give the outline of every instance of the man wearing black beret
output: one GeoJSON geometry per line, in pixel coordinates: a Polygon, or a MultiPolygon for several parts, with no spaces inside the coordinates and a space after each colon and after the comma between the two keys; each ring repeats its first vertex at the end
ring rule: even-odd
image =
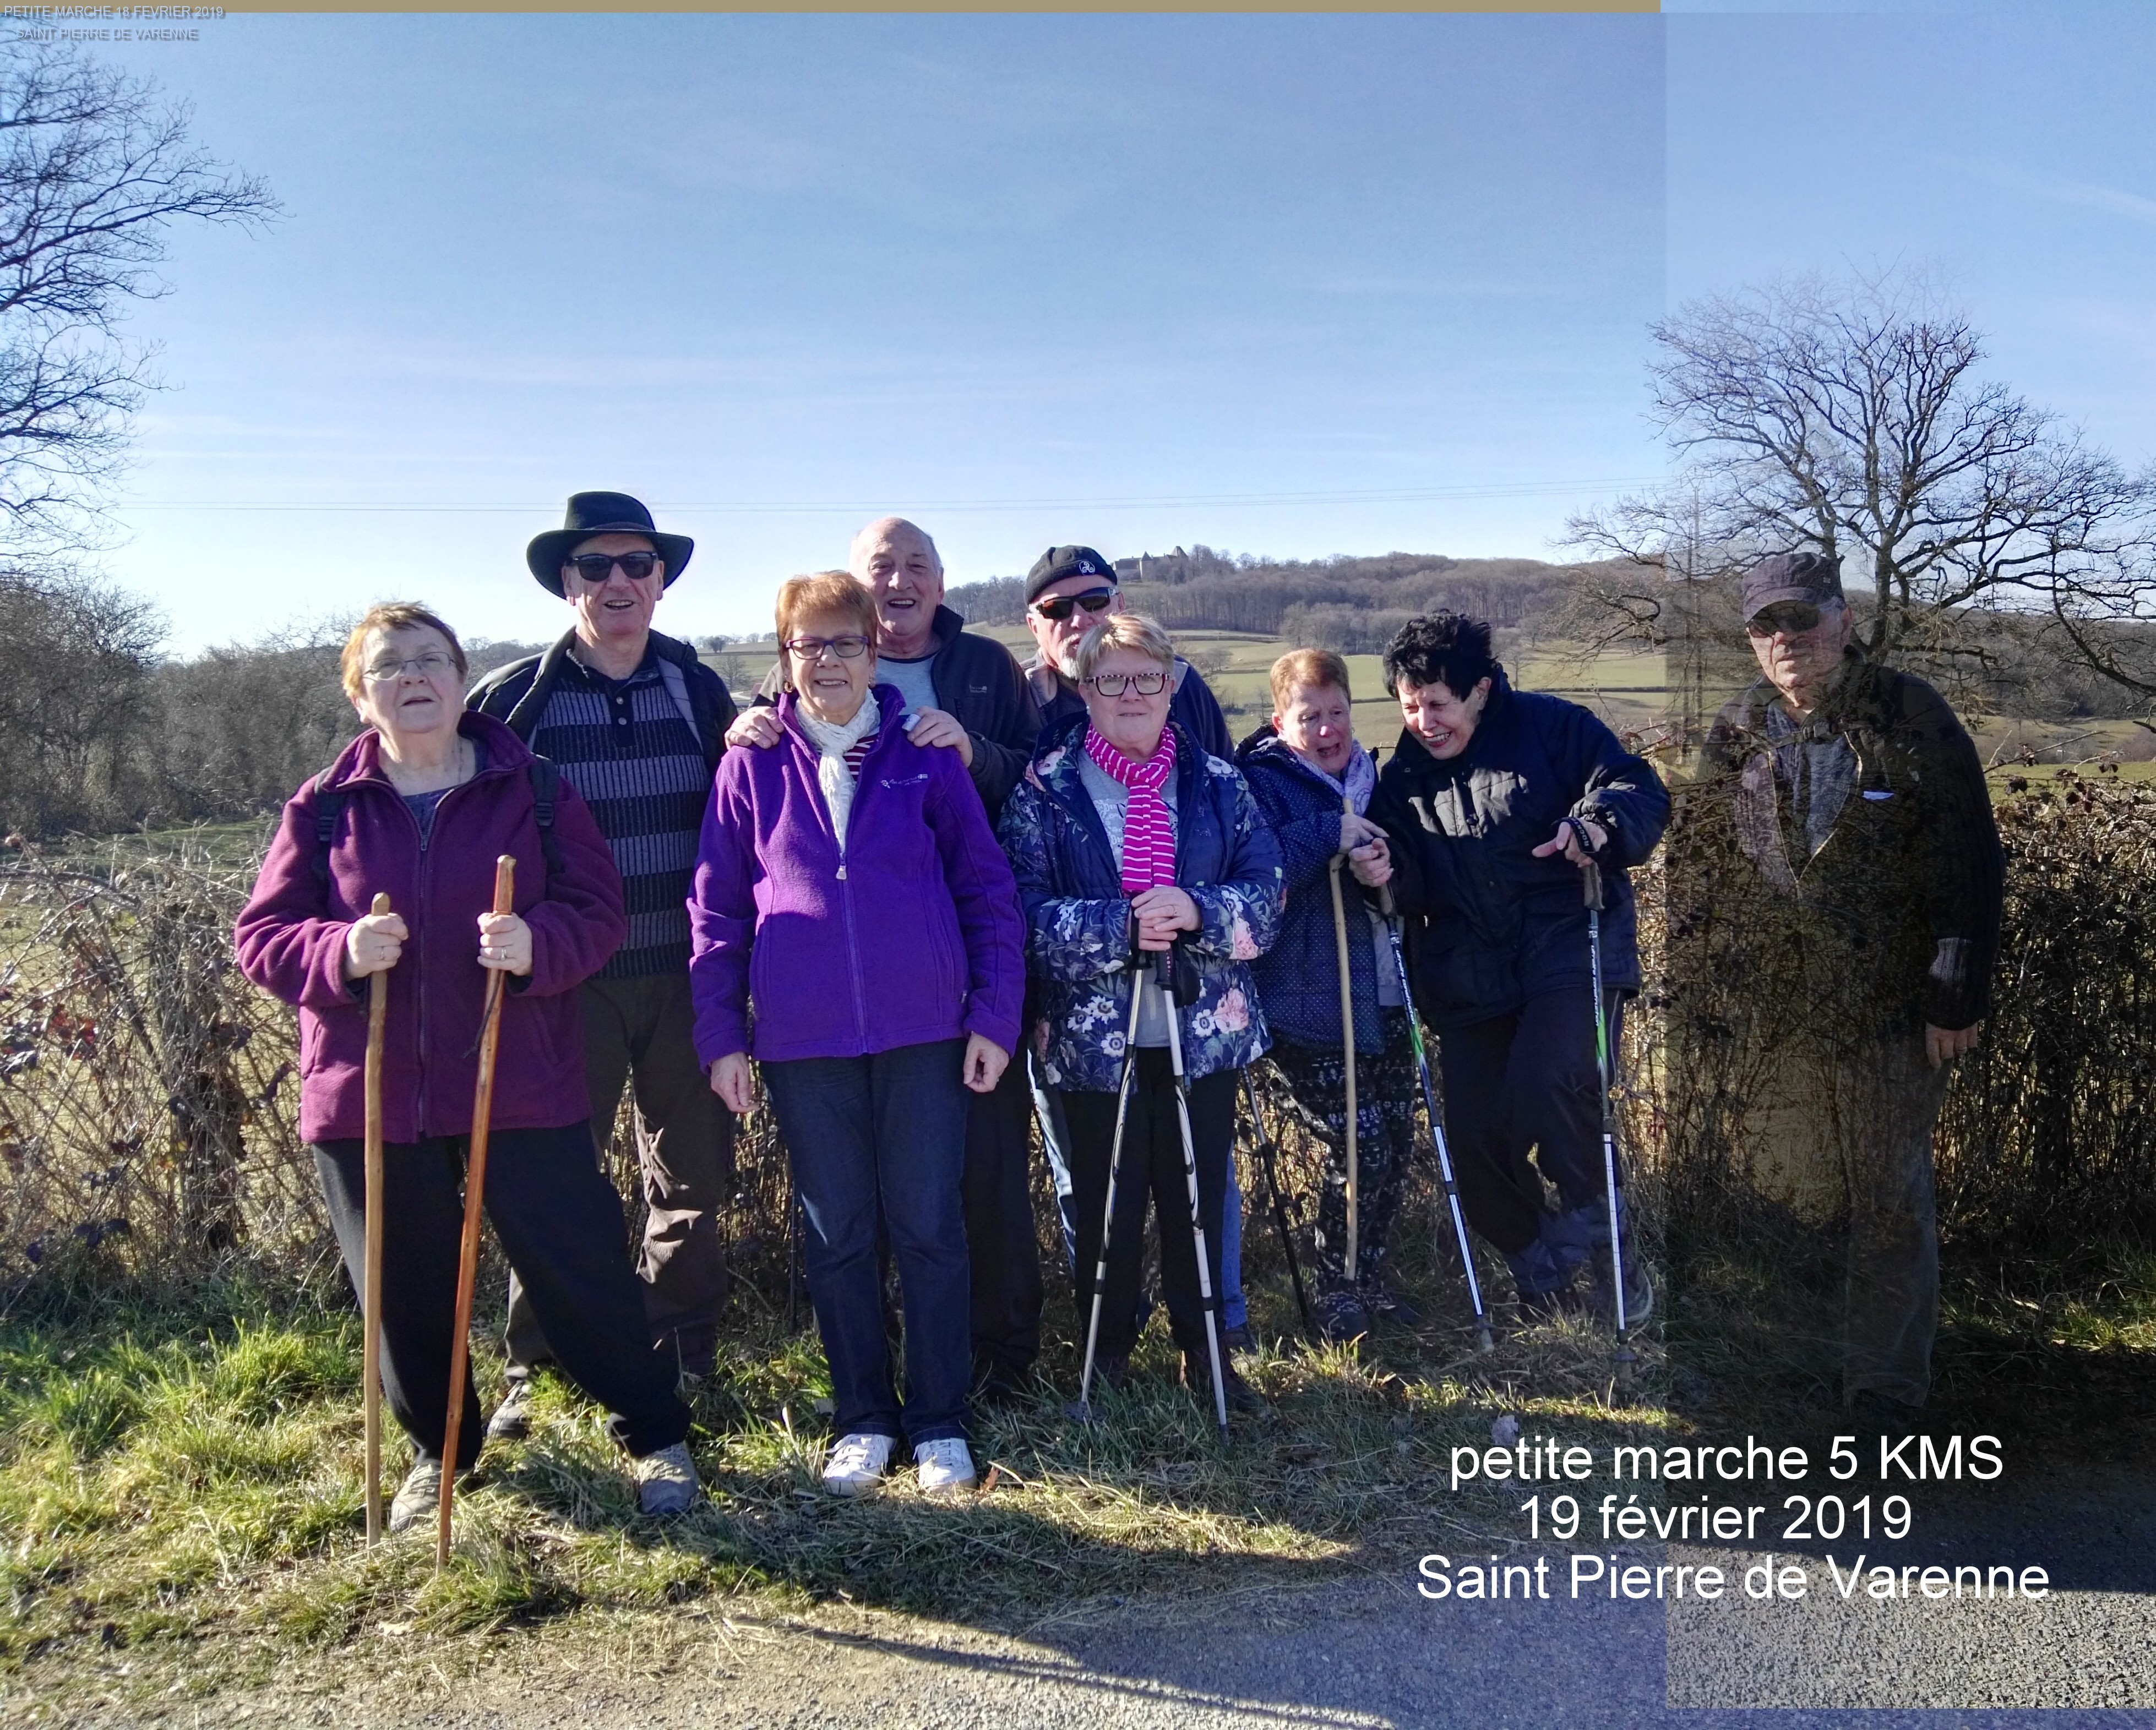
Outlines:
{"type": "MultiPolygon", "coordinates": [[[[1102,617],[1127,610],[1114,566],[1091,547],[1075,545],[1051,547],[1036,560],[1027,576],[1026,622],[1038,650],[1024,668],[1045,725],[1084,709],[1084,703],[1071,678],[1070,668],[1079,642],[1102,617]]],[[[1195,668],[1178,656],[1170,714],[1209,755],[1232,760],[1233,745],[1220,705],[1195,668]]]]}

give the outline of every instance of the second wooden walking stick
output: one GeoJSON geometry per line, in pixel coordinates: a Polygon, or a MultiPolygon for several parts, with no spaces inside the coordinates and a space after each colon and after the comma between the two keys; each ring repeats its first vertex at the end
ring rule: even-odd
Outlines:
{"type": "MultiPolygon", "coordinates": [[[[484,1183],[495,1067],[506,972],[491,970],[486,985],[465,1179],[465,1210],[452,1338],[448,1403],[439,1505],[436,1564],[438,1569],[447,1564],[451,1542],[453,1496],[468,1364],[469,1329],[479,1257],[484,1183]]],[[[492,911],[497,914],[513,914],[514,857],[503,854],[497,860],[492,911]]]]}
{"type": "MultiPolygon", "coordinates": [[[[369,975],[367,1031],[364,1063],[364,1137],[363,1397],[366,1541],[372,1547],[382,1536],[380,1365],[384,1217],[384,1144],[382,1116],[382,1079],[388,975],[385,969],[369,975]]],[[[371,914],[381,918],[392,911],[389,896],[378,892],[372,898],[371,914]]]]}
{"type": "MultiPolygon", "coordinates": [[[[1347,1238],[1345,1254],[1345,1275],[1352,1285],[1358,1277],[1358,1114],[1355,1044],[1350,956],[1342,878],[1348,859],[1344,852],[1334,858],[1329,877],[1337,944],[1345,1080],[1347,1238]]],[[[1343,811],[1348,816],[1355,816],[1352,796],[1343,795],[1343,811]]]]}

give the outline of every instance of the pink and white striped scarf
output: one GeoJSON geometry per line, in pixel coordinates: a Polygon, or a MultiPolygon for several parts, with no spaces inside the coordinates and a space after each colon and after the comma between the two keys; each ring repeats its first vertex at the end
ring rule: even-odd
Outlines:
{"type": "Polygon", "coordinates": [[[1147,888],[1175,882],[1175,852],[1173,825],[1162,790],[1174,770],[1177,758],[1173,729],[1164,729],[1153,755],[1143,763],[1133,761],[1089,724],[1085,749],[1095,765],[1127,790],[1121,870],[1122,886],[1127,895],[1134,897],[1147,888]]]}

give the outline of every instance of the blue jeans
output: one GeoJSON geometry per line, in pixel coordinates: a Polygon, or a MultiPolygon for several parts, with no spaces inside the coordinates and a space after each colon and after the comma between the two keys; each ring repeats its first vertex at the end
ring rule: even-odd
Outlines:
{"type": "Polygon", "coordinates": [[[789,1060],[761,1066],[808,1220],[804,1255],[810,1296],[830,1372],[837,1431],[906,1437],[913,1444],[965,1436],[970,1371],[969,1270],[961,1192],[969,1099],[961,1077],[962,1039],[908,1046],[866,1057],[789,1060]],[[894,1387],[881,1301],[879,1232],[886,1236],[899,1277],[905,1321],[906,1396],[902,1410],[894,1387]]]}
{"type": "MultiPolygon", "coordinates": [[[[1067,1268],[1076,1268],[1077,1222],[1068,1152],[1070,1133],[1060,1096],[1042,1083],[1037,1067],[1029,1066],[1029,1074],[1036,1114],[1042,1133],[1044,1148],[1058,1200],[1067,1268]]],[[[1240,1277],[1243,1199],[1232,1152],[1226,1170],[1224,1205],[1220,1226],[1221,1290],[1221,1325],[1229,1330],[1247,1324],[1247,1303],[1240,1277]]],[[[1149,1308],[1149,1301],[1141,1293],[1140,1328],[1149,1308]]]]}

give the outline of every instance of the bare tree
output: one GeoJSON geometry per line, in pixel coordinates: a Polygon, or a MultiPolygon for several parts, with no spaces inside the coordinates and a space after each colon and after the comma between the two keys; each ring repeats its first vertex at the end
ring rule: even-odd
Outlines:
{"type": "MultiPolygon", "coordinates": [[[[1664,581],[1712,580],[1764,551],[1808,548],[1844,559],[1845,576],[1875,591],[1859,635],[1869,653],[1983,672],[1989,653],[1978,616],[1987,610],[2048,613],[2096,646],[2110,622],[2148,617],[2156,588],[2149,554],[2154,485],[2087,444],[2074,428],[1979,373],[1984,343],[1965,317],[1910,280],[1835,284],[1812,276],[1701,301],[1651,328],[1653,416],[1685,466],[1668,489],[1572,520],[1570,539],[1588,550],[1662,565],[1664,581]]],[[[1674,642],[1685,625],[1652,582],[1629,582],[1604,598],[1609,616],[1638,641],[1674,642]]]]}
{"type": "Polygon", "coordinates": [[[100,492],[124,458],[130,422],[145,391],[156,386],[151,347],[127,340],[121,330],[127,304],[169,292],[156,269],[165,257],[168,228],[181,219],[257,226],[279,213],[264,182],[232,171],[188,143],[189,109],[162,100],[153,85],[64,48],[0,43],[0,521],[18,560],[30,550],[81,544],[96,529],[100,492]]]}
{"type": "Polygon", "coordinates": [[[65,827],[106,828],[132,820],[138,746],[156,723],[149,699],[153,658],[163,633],[163,621],[151,604],[111,585],[77,576],[33,576],[0,569],[0,823],[35,836],[65,827]]]}

